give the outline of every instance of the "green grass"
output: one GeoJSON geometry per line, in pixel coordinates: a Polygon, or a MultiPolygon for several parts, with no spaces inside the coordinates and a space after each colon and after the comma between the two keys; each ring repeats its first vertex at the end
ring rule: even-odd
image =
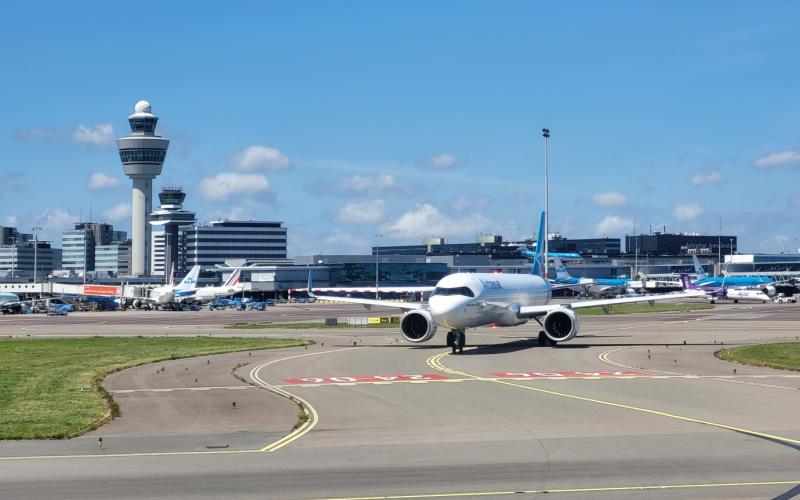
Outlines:
{"type": "Polygon", "coordinates": [[[767,367],[788,370],[800,371],[800,343],[775,343],[760,345],[746,346],[729,349],[724,349],[716,352],[714,356],[727,361],[750,365],[767,367]]]}
{"type": "MultiPolygon", "coordinates": [[[[622,304],[611,306],[609,308],[608,314],[625,314],[655,312],[687,312],[697,310],[710,309],[714,308],[714,304],[704,303],[672,304],[658,303],[651,305],[647,303],[635,303],[633,304],[622,304]]],[[[581,316],[604,315],[605,311],[600,307],[591,307],[587,308],[574,310],[581,316]]]]}
{"type": "Polygon", "coordinates": [[[399,328],[400,323],[378,323],[363,325],[349,325],[345,323],[338,323],[334,325],[329,325],[319,322],[303,322],[299,323],[235,323],[224,326],[228,329],[325,329],[358,328],[399,328]]]}
{"type": "Polygon", "coordinates": [[[83,339],[18,339],[0,340],[0,439],[61,438],[73,436],[94,428],[120,413],[116,404],[100,385],[105,374],[132,366],[164,360],[237,351],[305,345],[307,341],[287,339],[214,338],[208,337],[182,338],[147,337],[123,338],[106,338],[96,337],[83,339]]]}

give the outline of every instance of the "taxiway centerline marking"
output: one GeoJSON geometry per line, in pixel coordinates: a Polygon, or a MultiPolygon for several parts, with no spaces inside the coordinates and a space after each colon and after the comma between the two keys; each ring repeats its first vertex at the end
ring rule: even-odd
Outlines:
{"type": "Polygon", "coordinates": [[[515,387],[535,392],[597,404],[670,418],[676,420],[709,426],[767,439],[793,445],[800,445],[800,440],[774,435],[728,425],[716,422],[678,415],[656,410],[582,396],[539,388],[527,385],[523,385],[502,379],[487,379],[448,368],[441,363],[441,359],[448,355],[448,351],[429,357],[426,361],[435,367],[440,366],[446,369],[449,373],[515,387]]]}
{"type": "Polygon", "coordinates": [[[437,493],[352,497],[328,498],[316,500],[408,500],[426,498],[449,498],[491,496],[509,496],[523,494],[580,493],[622,492],[629,491],[674,490],[684,489],[753,487],[758,486],[786,486],[798,484],[799,480],[789,481],[760,481],[720,483],[671,484],[663,485],[639,485],[608,487],[562,488],[556,488],[532,490],[501,491],[437,493]]]}

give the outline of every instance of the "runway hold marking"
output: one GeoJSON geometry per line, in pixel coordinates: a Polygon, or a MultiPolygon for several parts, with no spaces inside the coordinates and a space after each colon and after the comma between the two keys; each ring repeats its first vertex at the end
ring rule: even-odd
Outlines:
{"type": "Polygon", "coordinates": [[[785,444],[800,446],[800,440],[765,433],[706,420],[699,419],[646,408],[572,394],[550,390],[529,385],[524,385],[507,380],[496,378],[485,378],[449,368],[442,364],[441,360],[450,353],[444,352],[427,358],[426,363],[430,366],[445,373],[466,377],[482,381],[487,381],[549,395],[617,408],[653,415],[669,418],[676,420],[710,426],[785,444]]]}
{"type": "Polygon", "coordinates": [[[449,377],[437,374],[406,374],[404,375],[367,375],[345,376],[310,377],[298,378],[288,378],[283,380],[288,384],[330,384],[353,383],[399,382],[421,381],[442,380],[449,377]]]}
{"type": "Polygon", "coordinates": [[[569,494],[650,491],[680,490],[718,488],[733,488],[773,486],[789,486],[798,484],[797,480],[788,481],[761,481],[718,483],[677,484],[651,485],[637,485],[602,487],[564,488],[555,488],[531,490],[520,490],[435,493],[395,495],[352,497],[316,499],[319,500],[404,500],[434,498],[488,497],[509,496],[515,497],[521,494],[533,495],[565,493],[569,494]]]}
{"type": "Polygon", "coordinates": [[[648,373],[637,371],[597,371],[593,372],[585,371],[563,371],[559,372],[490,372],[490,375],[496,378],[516,379],[520,379],[524,380],[529,379],[545,378],[549,379],[570,378],[629,378],[649,376],[648,373]]]}

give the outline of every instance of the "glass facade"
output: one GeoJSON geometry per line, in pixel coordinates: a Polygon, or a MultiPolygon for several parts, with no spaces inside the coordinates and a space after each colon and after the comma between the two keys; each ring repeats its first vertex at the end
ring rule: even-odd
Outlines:
{"type": "Polygon", "coordinates": [[[128,163],[163,163],[166,153],[166,149],[158,149],[143,148],[139,149],[122,149],[118,151],[123,164],[128,163]]]}
{"type": "Polygon", "coordinates": [[[130,118],[129,121],[130,127],[132,132],[141,132],[153,134],[158,120],[158,118],[154,117],[149,117],[147,118],[130,118]]]}
{"type": "MultiPolygon", "coordinates": [[[[404,263],[379,263],[379,283],[383,285],[409,286],[414,285],[433,285],[447,274],[447,265],[443,263],[426,263],[422,264],[404,263]]],[[[330,278],[331,286],[343,286],[347,285],[358,286],[375,286],[375,263],[368,264],[364,263],[346,263],[332,266],[330,272],[330,278]]]]}

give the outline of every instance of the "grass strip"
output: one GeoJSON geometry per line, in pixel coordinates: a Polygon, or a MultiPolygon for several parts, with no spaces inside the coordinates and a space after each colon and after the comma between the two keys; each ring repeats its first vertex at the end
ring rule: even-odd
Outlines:
{"type": "MultiPolygon", "coordinates": [[[[674,304],[656,303],[652,305],[645,303],[635,303],[633,304],[619,304],[608,307],[608,314],[624,314],[641,313],[664,312],[688,312],[698,310],[712,309],[715,305],[707,303],[696,303],[674,304]]],[[[578,314],[582,316],[604,315],[607,313],[600,307],[591,307],[575,310],[578,314]]]]}
{"type": "Polygon", "coordinates": [[[721,350],[714,353],[716,357],[726,361],[755,366],[767,367],[786,370],[800,371],[800,343],[795,342],[791,343],[780,343],[746,346],[721,350]]]}
{"type": "Polygon", "coordinates": [[[321,329],[363,328],[399,328],[400,323],[377,323],[362,325],[351,325],[344,323],[338,323],[334,325],[329,325],[319,322],[303,322],[301,323],[235,323],[226,325],[225,328],[230,329],[321,329]]]}
{"type": "Polygon", "coordinates": [[[311,343],[307,341],[288,339],[185,337],[176,338],[154,337],[131,337],[123,338],[96,337],[79,339],[12,339],[0,340],[0,439],[27,439],[72,437],[97,427],[120,413],[119,408],[111,396],[100,384],[107,374],[134,366],[166,360],[239,351],[296,346],[311,343]]]}

